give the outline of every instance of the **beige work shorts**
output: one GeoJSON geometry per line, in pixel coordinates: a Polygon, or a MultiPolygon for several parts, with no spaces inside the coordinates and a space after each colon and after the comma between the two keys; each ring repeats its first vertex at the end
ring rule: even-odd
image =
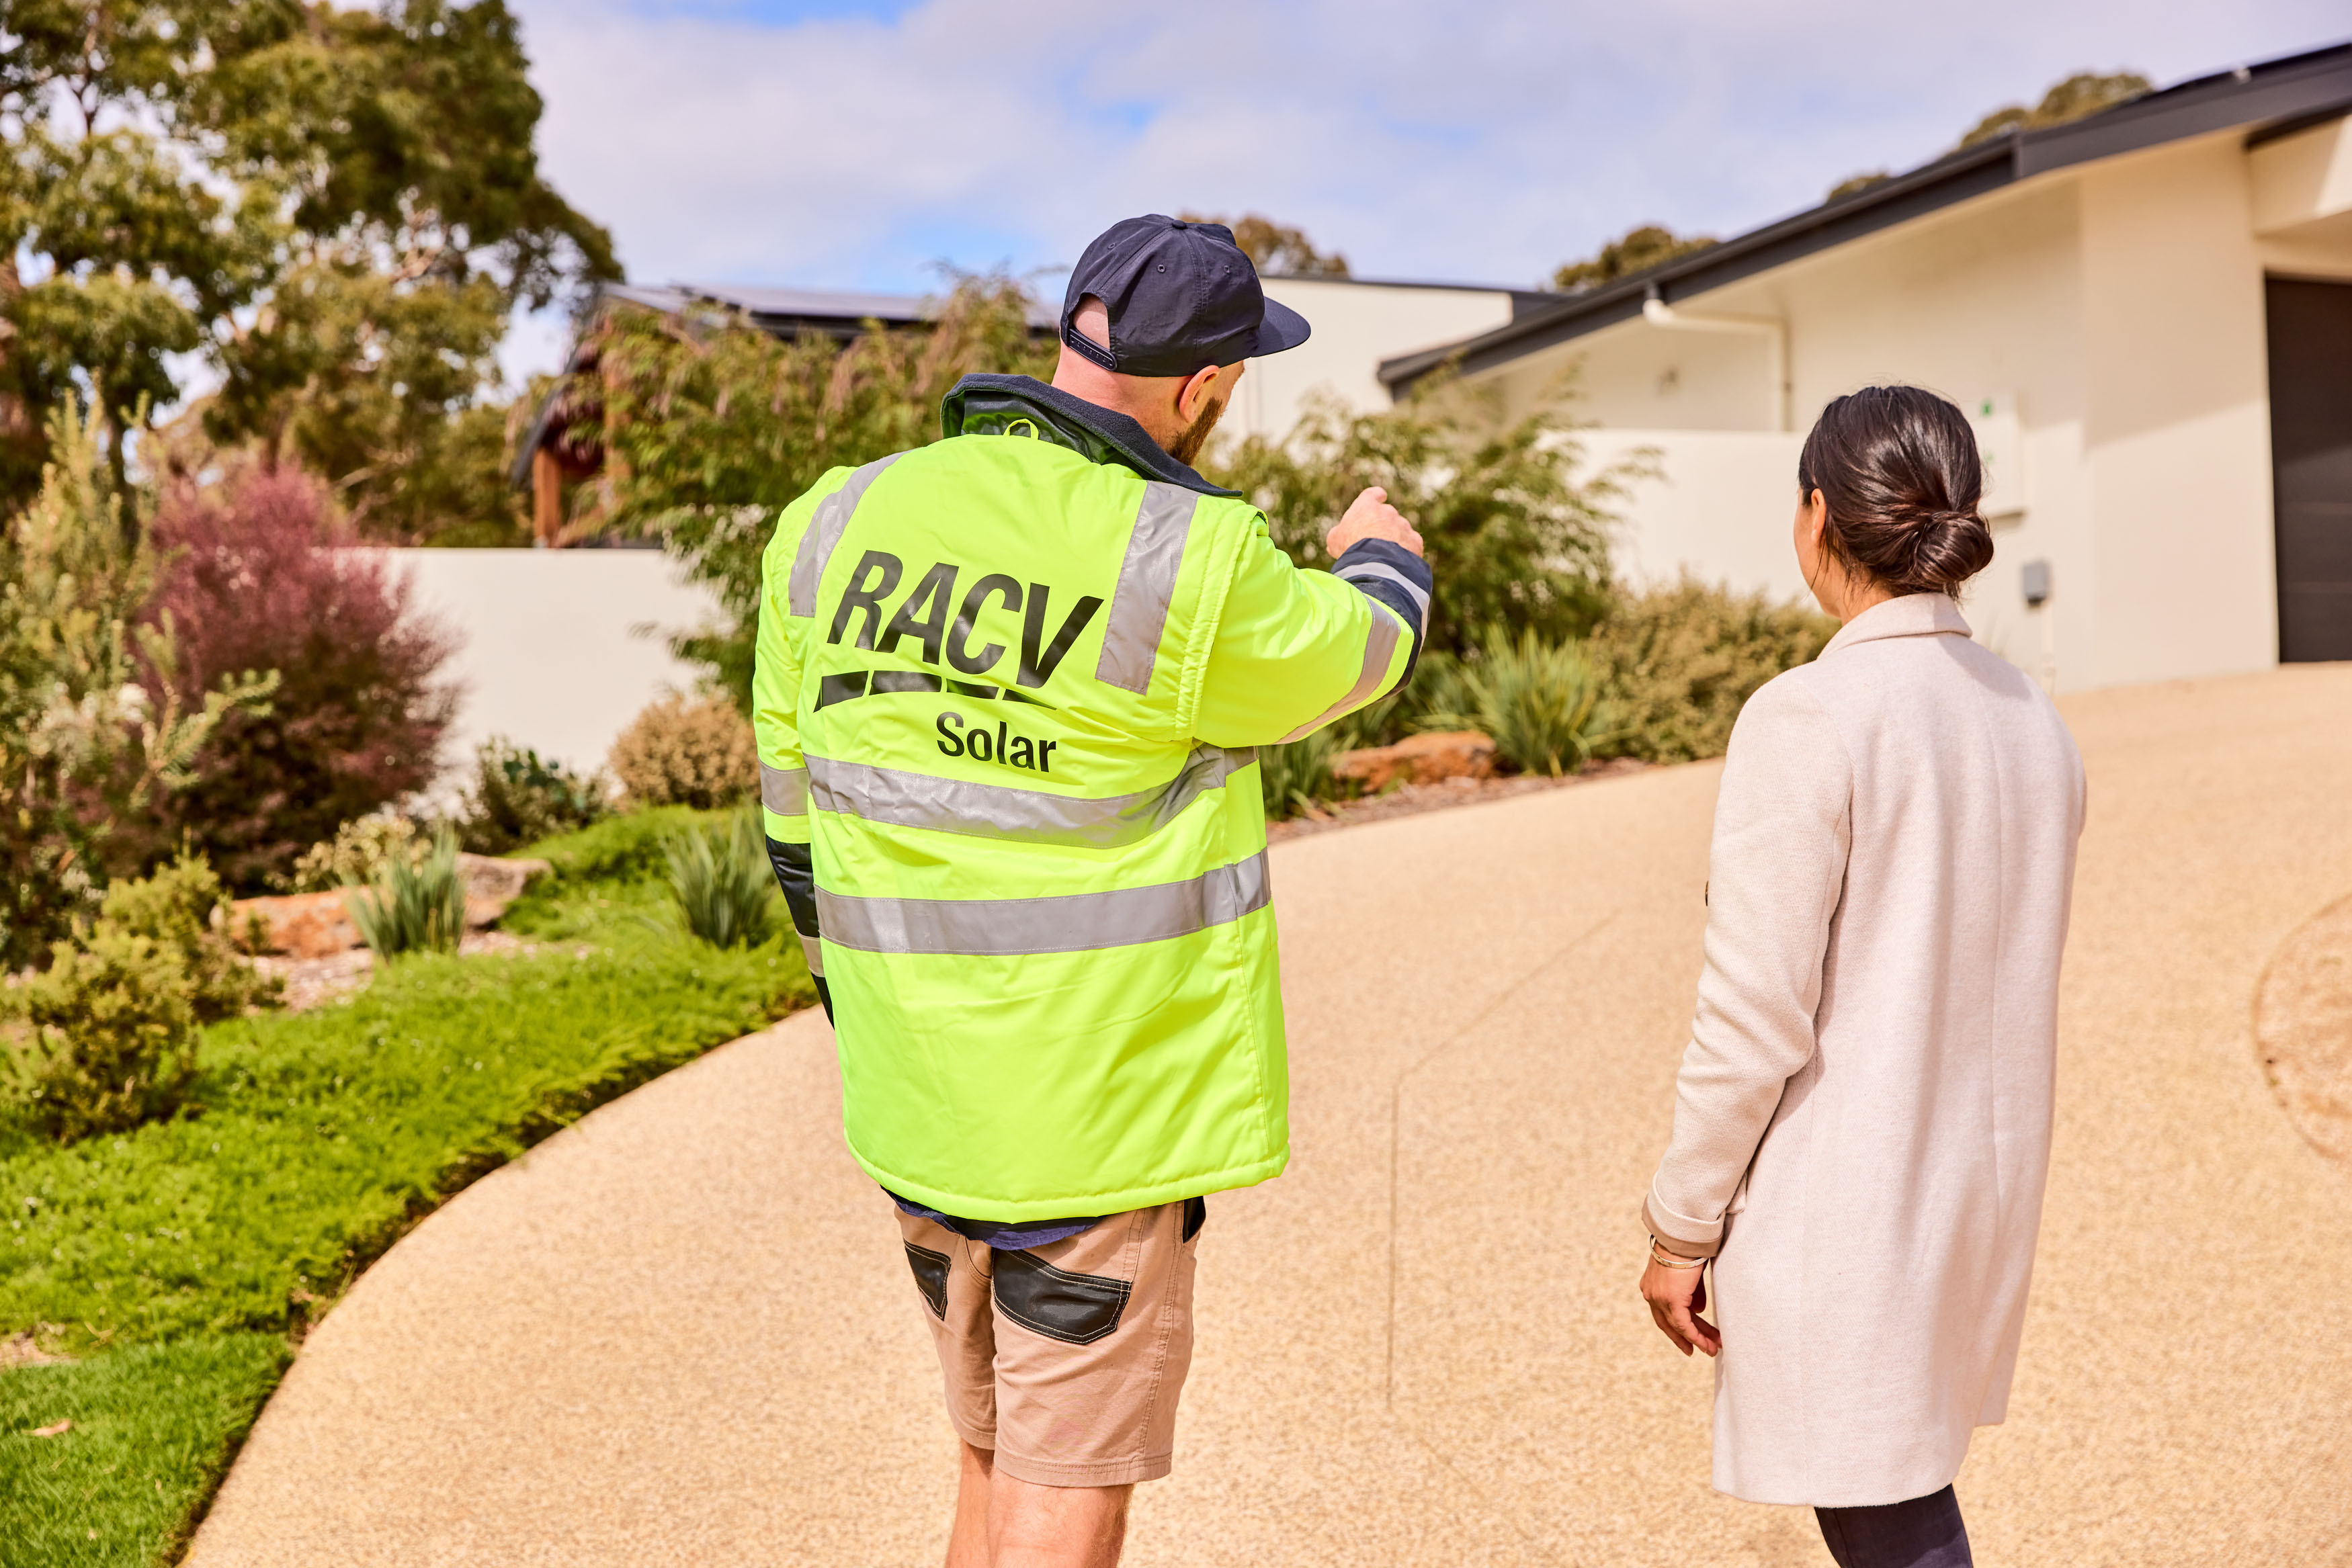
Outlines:
{"type": "Polygon", "coordinates": [[[949,1420],[967,1444],[994,1452],[996,1466],[1016,1479],[1050,1487],[1108,1487],[1157,1479],[1171,1471],[1177,1403],[1191,1362],[1192,1292],[1198,1235],[1185,1236],[1187,1204],[1180,1202],[1105,1218],[1078,1235],[1024,1251],[995,1251],[929,1219],[898,1211],[906,1251],[942,1366],[949,1420]]]}

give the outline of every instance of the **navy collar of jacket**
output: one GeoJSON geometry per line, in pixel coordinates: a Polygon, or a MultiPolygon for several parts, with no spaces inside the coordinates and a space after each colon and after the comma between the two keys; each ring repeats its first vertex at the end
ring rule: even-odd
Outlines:
{"type": "Polygon", "coordinates": [[[1240,492],[1219,487],[1166,453],[1132,417],[1087,402],[1031,377],[1003,374],[975,374],[963,377],[941,401],[942,435],[1007,434],[1014,424],[1026,423],[1036,438],[1073,450],[1096,463],[1119,463],[1144,476],[1213,497],[1234,498],[1240,492]]]}

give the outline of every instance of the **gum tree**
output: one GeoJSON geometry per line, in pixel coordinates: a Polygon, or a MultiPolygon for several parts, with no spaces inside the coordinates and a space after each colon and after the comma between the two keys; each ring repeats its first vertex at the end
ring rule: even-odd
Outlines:
{"type": "Polygon", "coordinates": [[[34,489],[47,449],[42,414],[71,392],[90,405],[120,490],[130,434],[200,371],[220,382],[203,420],[214,440],[257,443],[268,465],[294,459],[324,474],[372,531],[410,534],[449,508],[505,505],[495,486],[497,414],[482,406],[495,382],[493,355],[516,307],[541,308],[616,269],[608,235],[565,204],[539,172],[532,143],[541,102],[528,82],[519,30],[503,0],[395,0],[372,11],[291,0],[15,0],[0,26],[0,505],[14,507],[34,489]]]}

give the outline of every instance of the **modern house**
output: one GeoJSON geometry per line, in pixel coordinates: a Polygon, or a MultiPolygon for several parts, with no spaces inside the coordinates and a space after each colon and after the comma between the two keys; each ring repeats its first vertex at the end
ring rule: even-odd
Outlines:
{"type": "Polygon", "coordinates": [[[2062,688],[2256,670],[2281,661],[2352,659],[2352,44],[2194,79],[2058,128],[2009,134],[1612,285],[1520,310],[1491,329],[1381,363],[1379,378],[1396,395],[1445,364],[1525,410],[1572,382],[1590,450],[1603,460],[1646,448],[1661,476],[1636,486],[1618,559],[1632,575],[1657,579],[1682,571],[1790,595],[1801,591],[1788,542],[1801,434],[1830,398],[1867,383],[1902,381],[1942,391],[1972,413],[1988,464],[1998,558],[1965,606],[1980,640],[2062,688]]]}

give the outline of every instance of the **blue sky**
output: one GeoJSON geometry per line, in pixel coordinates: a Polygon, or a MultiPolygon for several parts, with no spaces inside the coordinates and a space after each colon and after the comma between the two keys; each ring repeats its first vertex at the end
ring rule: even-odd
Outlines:
{"type": "Polygon", "coordinates": [[[1112,218],[1140,211],[1265,212],[1346,253],[1358,275],[1528,284],[1636,223],[1726,235],[1811,204],[1844,176],[1932,158],[1990,108],[2032,99],[2072,70],[2136,68],[2163,83],[2352,37],[2342,0],[1974,0],[1967,6],[1888,5],[1885,0],[1794,0],[1769,6],[1713,0],[1190,0],[1184,6],[1113,6],[1095,0],[515,0],[544,99],[541,161],[569,198],[612,228],[633,279],[786,283],[922,292],[937,284],[937,264],[1050,274],[1112,218]]]}

